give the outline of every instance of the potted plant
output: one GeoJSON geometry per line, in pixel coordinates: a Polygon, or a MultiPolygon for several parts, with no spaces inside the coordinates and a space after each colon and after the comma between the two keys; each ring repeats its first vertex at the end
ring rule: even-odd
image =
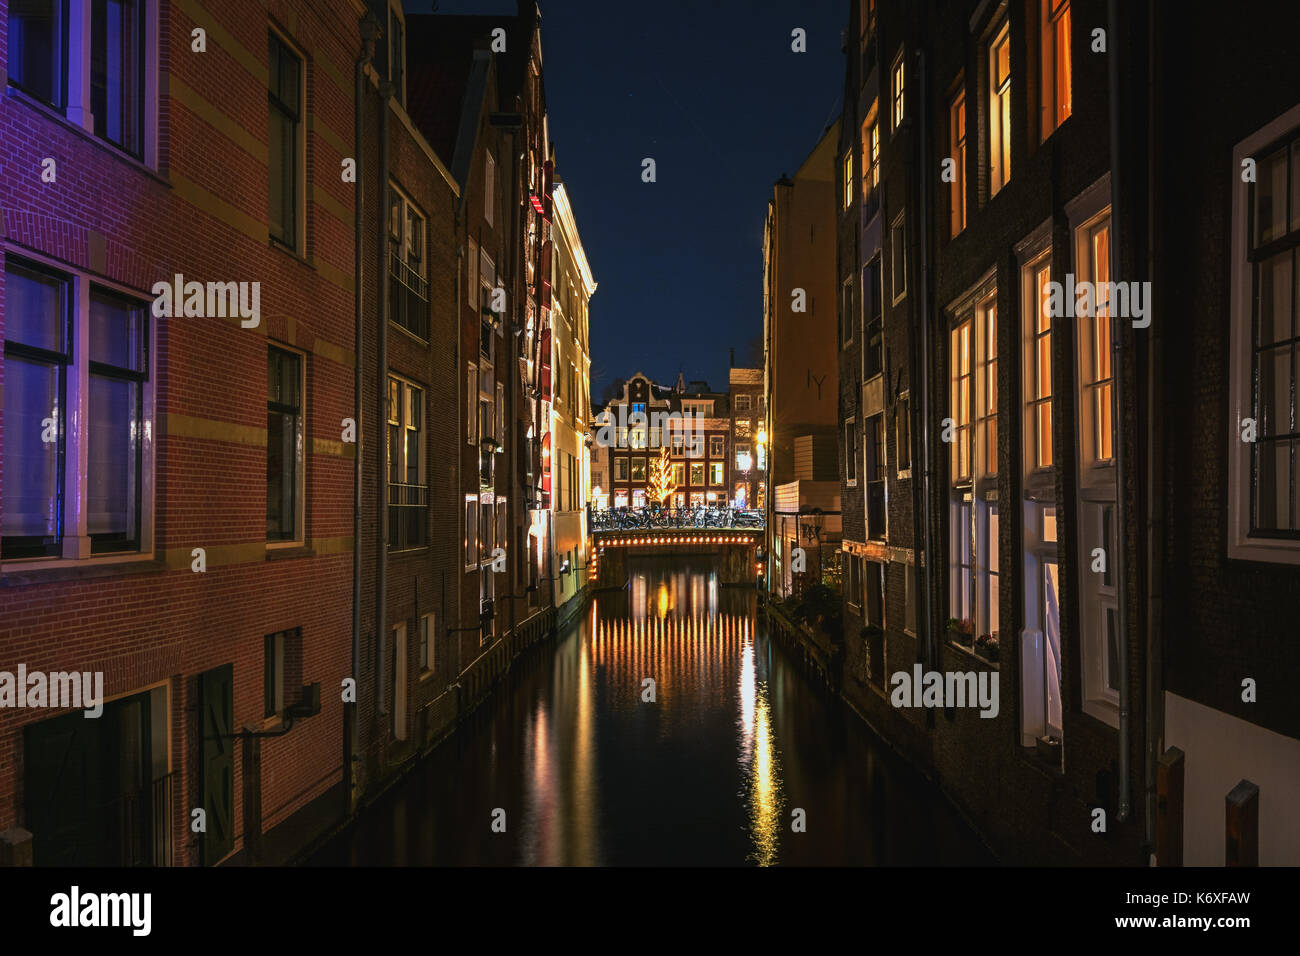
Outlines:
{"type": "Polygon", "coordinates": [[[996,632],[981,635],[976,639],[975,646],[976,652],[987,660],[996,663],[999,659],[999,640],[996,632]]]}
{"type": "Polygon", "coordinates": [[[949,617],[945,624],[945,630],[949,639],[953,641],[957,640],[959,621],[954,617],[949,617]]]}
{"type": "Polygon", "coordinates": [[[956,622],[955,630],[950,632],[953,640],[966,647],[970,647],[973,642],[973,633],[974,627],[972,619],[961,619],[956,622]]]}

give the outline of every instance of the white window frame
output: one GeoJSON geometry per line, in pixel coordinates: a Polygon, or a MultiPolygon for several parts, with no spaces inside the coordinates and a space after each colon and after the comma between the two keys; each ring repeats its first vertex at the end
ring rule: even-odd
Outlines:
{"type": "Polygon", "coordinates": [[[910,418],[910,390],[903,390],[895,404],[894,420],[896,477],[900,479],[910,478],[912,473],[911,462],[911,437],[912,424],[910,418]],[[906,434],[905,436],[899,422],[905,423],[906,434]]]}
{"type": "MultiPolygon", "coordinates": [[[[1037,407],[1045,401],[1050,407],[1049,417],[1053,439],[1059,427],[1058,417],[1059,395],[1057,377],[1052,373],[1051,389],[1047,398],[1040,400],[1038,396],[1037,359],[1037,309],[1038,303],[1035,275],[1045,264],[1051,275],[1052,251],[1049,242],[1024,259],[1020,267],[1021,295],[1022,389],[1020,400],[1022,423],[1023,472],[1027,479],[1047,480],[1041,476],[1049,475],[1059,463],[1053,447],[1051,463],[1038,466],[1039,438],[1037,430],[1037,407]]],[[[1049,332],[1043,333],[1049,340],[1049,354],[1053,349],[1052,340],[1058,330],[1058,319],[1052,318],[1049,332]]]]}
{"type": "MultiPolygon", "coordinates": [[[[159,167],[158,156],[159,74],[159,0],[142,0],[143,12],[141,71],[141,151],[138,155],[95,133],[91,99],[93,42],[91,18],[92,0],[68,0],[66,14],[67,51],[60,49],[59,55],[66,55],[66,61],[60,68],[64,106],[51,105],[16,86],[10,87],[22,97],[60,115],[70,125],[83,130],[91,137],[156,171],[159,167]]],[[[56,32],[55,43],[61,48],[63,44],[63,30],[61,26],[56,32]]],[[[286,38],[281,38],[301,56],[301,52],[286,38]]],[[[59,10],[60,21],[65,12],[59,10]]]]}
{"type": "MultiPolygon", "coordinates": [[[[64,450],[63,493],[60,503],[64,523],[61,555],[0,560],[0,572],[76,565],[109,564],[143,560],[154,556],[156,402],[158,321],[149,306],[150,297],[121,284],[68,269],[65,264],[27,250],[5,250],[7,259],[19,259],[61,275],[66,283],[71,324],[68,352],[71,358],[66,367],[65,420],[59,424],[63,431],[64,450]],[[88,462],[90,307],[92,286],[136,300],[145,311],[148,355],[147,376],[142,388],[142,425],[144,429],[141,451],[140,547],[138,551],[92,554],[88,525],[88,462]]],[[[3,353],[3,336],[0,336],[0,357],[3,353]]]]}
{"type": "Polygon", "coordinates": [[[907,261],[906,210],[902,210],[895,218],[890,227],[891,304],[896,305],[906,297],[908,284],[907,261]],[[900,291],[899,272],[900,266],[902,279],[900,291]]]}
{"type": "MultiPolygon", "coordinates": [[[[1252,534],[1251,494],[1253,479],[1253,445],[1242,440],[1244,419],[1254,418],[1252,352],[1253,305],[1252,301],[1253,271],[1248,262],[1251,184],[1242,182],[1238,174],[1232,180],[1230,319],[1229,416],[1225,438],[1228,444],[1228,517],[1227,554],[1230,559],[1300,565],[1300,539],[1270,538],[1252,534]]],[[[1293,134],[1300,125],[1300,105],[1296,105],[1237,144],[1233,152],[1232,169],[1240,171],[1246,158],[1261,159],[1260,153],[1268,146],[1293,134]]]]}
{"type": "MultiPolygon", "coordinates": [[[[1046,628],[1044,581],[1047,564],[1053,563],[1057,566],[1056,653],[1060,651],[1060,565],[1057,541],[1047,541],[1044,536],[1045,512],[1050,509],[1056,512],[1058,541],[1060,532],[1060,511],[1054,502],[1025,500],[1023,504],[1024,576],[1024,627],[1021,632],[1021,743],[1031,748],[1038,737],[1049,734],[1063,740],[1061,725],[1051,721],[1049,668],[1052,660],[1046,628]]],[[[1055,692],[1057,708],[1063,720],[1064,708],[1062,684],[1058,681],[1055,692]]],[[[1055,666],[1061,666],[1059,656],[1055,666]]]]}

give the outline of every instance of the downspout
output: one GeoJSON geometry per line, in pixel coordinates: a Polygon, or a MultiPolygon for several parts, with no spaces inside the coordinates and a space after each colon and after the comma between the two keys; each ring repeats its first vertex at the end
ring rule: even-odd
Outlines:
{"type": "MultiPolygon", "coordinates": [[[[1119,706],[1118,747],[1118,821],[1125,822],[1130,815],[1129,776],[1129,740],[1130,736],[1128,624],[1127,535],[1126,516],[1128,464],[1121,416],[1126,408],[1124,397],[1126,372],[1121,321],[1115,310],[1111,308],[1111,365],[1114,384],[1112,391],[1111,425],[1116,475],[1116,542],[1114,564],[1118,595],[1119,706]]],[[[1118,280],[1121,265],[1119,231],[1125,224],[1123,198],[1120,140],[1121,120],[1119,47],[1117,43],[1108,56],[1111,214],[1116,240],[1110,244],[1110,274],[1118,280]]],[[[1108,0],[1108,29],[1111,37],[1120,38],[1118,0],[1108,0]]]]}
{"type": "MultiPolygon", "coordinates": [[[[1153,849],[1155,840],[1157,769],[1163,737],[1163,695],[1160,683],[1162,646],[1159,637],[1163,632],[1163,601],[1162,597],[1164,524],[1162,510],[1155,504],[1161,500],[1159,482],[1163,473],[1162,446],[1153,423],[1162,381],[1162,324],[1156,322],[1147,334],[1147,413],[1140,420],[1146,428],[1147,467],[1146,534],[1147,556],[1146,596],[1145,781],[1146,846],[1153,849]]],[[[1160,155],[1159,131],[1153,118],[1160,115],[1156,58],[1158,29],[1156,3],[1148,7],[1148,58],[1147,247],[1147,280],[1153,280],[1155,272],[1156,192],[1159,186],[1154,158],[1160,155]]]]}
{"type": "MultiPolygon", "coordinates": [[[[924,409],[918,409],[913,402],[913,420],[920,418],[920,429],[913,428],[913,442],[919,441],[923,468],[923,483],[920,514],[923,518],[924,537],[916,554],[917,559],[924,559],[917,572],[921,588],[917,593],[918,633],[923,635],[924,661],[932,669],[938,664],[938,648],[933,620],[931,586],[935,551],[932,509],[932,453],[929,431],[930,379],[930,363],[929,266],[927,252],[929,239],[928,220],[929,201],[927,92],[926,83],[926,56],[923,49],[917,49],[917,90],[916,105],[919,162],[916,167],[918,199],[917,232],[918,276],[916,310],[921,355],[913,358],[913,365],[919,364],[920,392],[924,409]]],[[[914,478],[914,509],[917,496],[914,478]]],[[[933,720],[933,710],[926,713],[933,720]]]]}
{"type": "MultiPolygon", "coordinates": [[[[380,118],[379,129],[379,217],[380,227],[377,231],[379,282],[378,287],[377,388],[377,423],[384,414],[388,397],[387,376],[387,355],[388,297],[383,292],[382,278],[387,267],[388,220],[390,199],[388,183],[389,165],[389,104],[395,86],[385,79],[379,85],[380,118]]],[[[386,600],[387,552],[389,543],[387,514],[388,476],[385,442],[376,441],[376,458],[378,485],[377,502],[378,512],[377,519],[376,639],[377,657],[375,696],[380,716],[388,713],[385,691],[387,649],[386,600]]]]}
{"type": "MultiPolygon", "coordinates": [[[[363,342],[363,282],[364,138],[364,92],[365,72],[372,59],[379,29],[373,14],[361,20],[360,30],[363,46],[354,68],[354,149],[355,171],[354,198],[354,423],[356,441],[354,450],[353,567],[351,674],[354,682],[360,673],[361,621],[361,566],[363,458],[362,401],[363,387],[361,361],[363,342]]],[[[356,785],[356,762],[360,760],[360,731],[359,710],[355,701],[347,706],[350,717],[349,733],[346,740],[345,769],[348,784],[346,802],[349,816],[356,785]]]]}

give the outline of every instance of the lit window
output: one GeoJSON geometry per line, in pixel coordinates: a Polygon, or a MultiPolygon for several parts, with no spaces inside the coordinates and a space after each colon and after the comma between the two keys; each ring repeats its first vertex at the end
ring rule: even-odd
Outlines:
{"type": "Polygon", "coordinates": [[[1050,280],[1050,259],[1044,256],[1026,267],[1025,273],[1028,280],[1025,315],[1027,350],[1025,442],[1030,470],[1050,467],[1053,463],[1051,341],[1051,318],[1048,307],[1048,284],[1050,280]]]}
{"type": "Polygon", "coordinates": [[[1041,137],[1044,141],[1072,112],[1071,87],[1071,53],[1070,48],[1071,30],[1069,0],[1039,0],[1041,35],[1041,137]]]}
{"type": "Polygon", "coordinates": [[[958,93],[951,103],[949,109],[949,131],[954,178],[950,186],[950,227],[952,236],[959,234],[965,227],[966,182],[965,177],[966,153],[966,133],[964,91],[958,93]]]}
{"type": "Polygon", "coordinates": [[[973,355],[976,371],[975,422],[976,456],[975,467],[980,475],[993,475],[997,473],[998,455],[997,406],[997,309],[995,297],[990,297],[976,307],[976,324],[977,346],[973,355]]]}
{"type": "Polygon", "coordinates": [[[690,465],[690,484],[693,486],[703,486],[705,483],[705,469],[703,463],[694,463],[690,465]]]}
{"type": "Polygon", "coordinates": [[[968,319],[952,330],[950,337],[950,367],[951,371],[950,394],[950,412],[954,426],[954,439],[951,450],[951,473],[953,482],[970,479],[972,473],[971,450],[972,373],[971,364],[971,341],[972,321],[968,319]]]}
{"type": "Polygon", "coordinates": [[[723,462],[712,462],[710,465],[710,484],[717,486],[725,484],[724,471],[725,467],[723,462]]]}
{"type": "Polygon", "coordinates": [[[905,75],[903,54],[900,52],[894,64],[892,72],[893,106],[893,128],[895,132],[901,125],[904,118],[904,87],[905,75]]]}
{"type": "Polygon", "coordinates": [[[853,159],[852,150],[844,155],[843,166],[843,200],[844,208],[847,209],[852,205],[853,195],[853,184],[854,180],[853,171],[853,159]]]}
{"type": "Polygon", "coordinates": [[[989,103],[989,158],[990,196],[995,195],[1010,178],[1011,94],[1009,48],[1009,25],[1004,23],[988,47],[989,103]]]}
{"type": "Polygon", "coordinates": [[[1079,281],[1092,281],[1097,293],[1092,315],[1078,315],[1079,371],[1080,392],[1079,409],[1081,420],[1081,451],[1086,464],[1109,462],[1112,457],[1112,388],[1110,318],[1109,303],[1106,298],[1110,276],[1110,220],[1108,210],[1104,217],[1081,228],[1079,238],[1079,281]]]}
{"type": "Polygon", "coordinates": [[[424,440],[423,389],[390,375],[388,382],[387,440],[389,549],[424,547],[427,543],[427,486],[424,480],[424,440]]]}

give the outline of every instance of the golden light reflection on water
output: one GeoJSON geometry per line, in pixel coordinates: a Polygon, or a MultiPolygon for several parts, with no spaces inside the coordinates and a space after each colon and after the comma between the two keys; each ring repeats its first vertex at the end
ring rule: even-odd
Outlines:
{"type": "Polygon", "coordinates": [[[784,800],[781,785],[780,763],[775,747],[767,683],[758,683],[754,645],[745,622],[739,690],[741,706],[741,730],[740,765],[748,780],[748,803],[751,837],[754,843],[754,852],[749,857],[761,866],[768,866],[776,862],[784,800]]]}
{"type": "Polygon", "coordinates": [[[601,865],[600,779],[596,743],[598,696],[603,694],[614,712],[627,713],[644,708],[643,679],[655,677],[660,740],[699,732],[702,715],[726,701],[737,708],[741,811],[751,840],[750,860],[760,865],[776,864],[784,803],[781,774],[765,672],[756,659],[751,607],[736,603],[731,593],[721,602],[717,574],[675,570],[665,575],[631,574],[626,603],[593,604],[586,620],[586,639],[569,643],[557,651],[553,676],[556,697],[550,707],[540,701],[526,719],[524,863],[538,865],[601,865]]]}

